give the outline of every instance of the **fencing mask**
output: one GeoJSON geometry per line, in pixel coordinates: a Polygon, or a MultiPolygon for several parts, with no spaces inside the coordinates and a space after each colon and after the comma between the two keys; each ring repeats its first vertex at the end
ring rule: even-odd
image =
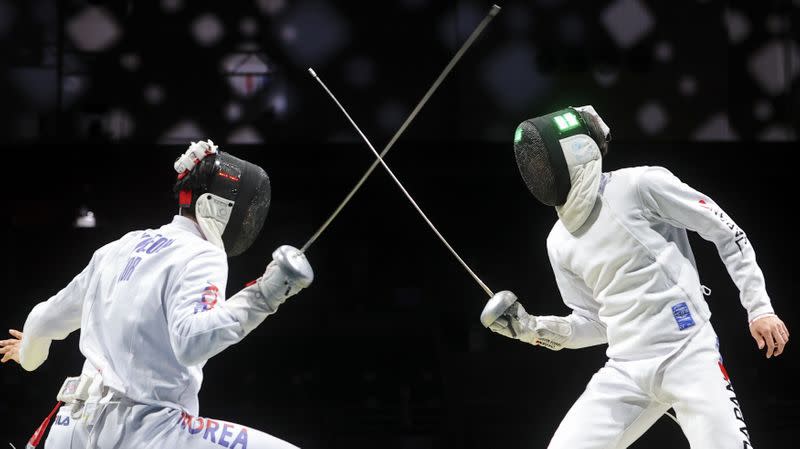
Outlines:
{"type": "Polygon", "coordinates": [[[610,139],[610,130],[591,106],[568,108],[524,121],[516,129],[514,141],[515,156],[522,177],[531,193],[542,203],[556,207],[559,216],[570,232],[577,230],[586,220],[594,204],[599,186],[602,169],[601,160],[607,150],[610,139]]]}
{"type": "Polygon", "coordinates": [[[228,256],[236,256],[249,248],[260,232],[266,217],[271,198],[271,188],[268,176],[261,167],[233,156],[227,153],[217,151],[217,146],[210,141],[193,143],[186,152],[175,162],[175,169],[179,174],[175,189],[179,194],[180,207],[194,212],[195,218],[203,234],[208,241],[225,250],[228,256]]]}

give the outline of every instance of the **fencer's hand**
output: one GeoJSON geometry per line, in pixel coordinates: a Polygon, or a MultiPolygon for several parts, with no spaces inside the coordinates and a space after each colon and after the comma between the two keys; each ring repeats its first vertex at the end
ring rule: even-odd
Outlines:
{"type": "Polygon", "coordinates": [[[303,252],[289,245],[283,245],[273,252],[273,260],[280,269],[295,286],[299,288],[307,288],[313,281],[314,277],[314,273],[312,268],[303,252]]]}
{"type": "Polygon", "coordinates": [[[757,344],[759,349],[764,349],[766,346],[766,358],[782,354],[785,346],[789,338],[789,332],[782,320],[774,315],[767,315],[762,317],[757,318],[750,323],[750,331],[757,344]]]}
{"type": "Polygon", "coordinates": [[[279,303],[296,294],[302,289],[307,287],[313,282],[314,276],[313,270],[305,256],[299,249],[284,244],[273,252],[273,259],[267,267],[265,273],[258,281],[258,286],[265,298],[279,303]]]}
{"type": "Polygon", "coordinates": [[[509,338],[517,338],[518,336],[517,328],[519,327],[518,320],[519,310],[522,309],[522,312],[525,313],[524,308],[517,302],[515,302],[497,319],[487,326],[490,330],[494,332],[509,338]]]}
{"type": "Polygon", "coordinates": [[[483,325],[496,333],[534,345],[541,346],[551,350],[557,351],[565,347],[571,336],[572,332],[571,324],[565,317],[547,316],[536,316],[528,314],[521,304],[517,301],[517,297],[510,291],[502,291],[497,293],[489,300],[481,314],[481,321],[483,325]]]}
{"type": "Polygon", "coordinates": [[[3,356],[0,362],[5,363],[10,360],[12,360],[19,363],[19,352],[23,336],[23,333],[17,330],[11,329],[8,332],[15,338],[4,340],[0,340],[0,352],[3,356]]]}
{"type": "Polygon", "coordinates": [[[492,296],[485,306],[481,314],[480,318],[483,325],[492,331],[510,338],[516,338],[516,333],[512,325],[512,320],[516,319],[519,306],[516,295],[509,291],[500,291],[492,296]]]}

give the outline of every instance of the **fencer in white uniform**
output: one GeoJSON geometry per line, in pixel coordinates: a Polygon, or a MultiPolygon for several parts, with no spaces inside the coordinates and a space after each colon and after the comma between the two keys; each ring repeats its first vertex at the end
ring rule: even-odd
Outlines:
{"type": "Polygon", "coordinates": [[[779,355],[788,339],[788,329],[774,313],[762,274],[747,236],[713,200],[684,183],[663,167],[635,167],[602,174],[601,163],[610,139],[610,130],[591,106],[567,109],[525,121],[515,131],[515,152],[521,175],[537,200],[555,207],[559,218],[547,239],[547,251],[563,301],[572,311],[568,316],[536,316],[528,314],[511,291],[498,292],[485,306],[480,319],[485,326],[502,335],[554,350],[607,344],[608,361],[593,377],[557,429],[548,447],[555,449],[626,448],[672,407],[683,431],[693,449],[752,448],[742,411],[719,353],[718,344],[686,231],[694,231],[715,245],[731,277],[741,293],[740,298],[759,348],[767,347],[767,357],[779,355]]]}
{"type": "Polygon", "coordinates": [[[287,449],[295,446],[257,430],[225,421],[200,417],[198,399],[205,364],[210,358],[243,339],[288,298],[313,282],[313,272],[303,253],[287,245],[275,250],[263,276],[226,300],[227,257],[245,251],[260,232],[270,201],[270,181],[262,168],[222,152],[210,141],[193,143],[175,165],[182,214],[160,228],[131,232],[96,251],[87,267],[56,295],[34,307],[28,316],[20,340],[4,341],[4,355],[17,360],[25,370],[34,370],[46,360],[51,342],[80,329],[80,349],[86,359],[81,376],[67,381],[58,396],[65,404],[59,411],[45,444],[46,449],[83,448],[174,448],[287,449]]]}

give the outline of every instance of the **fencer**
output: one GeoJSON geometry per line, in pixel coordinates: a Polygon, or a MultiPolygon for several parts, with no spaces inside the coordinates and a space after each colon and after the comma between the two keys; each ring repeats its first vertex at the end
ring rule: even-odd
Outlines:
{"type": "Polygon", "coordinates": [[[15,338],[2,342],[3,362],[14,360],[30,372],[46,361],[51,341],[63,339],[70,333],[80,328],[80,349],[86,360],[80,376],[66,380],[57,398],[64,402],[44,445],[46,449],[77,448],[182,448],[279,449],[296,447],[266,433],[233,423],[199,416],[198,394],[203,377],[203,367],[210,358],[243,339],[283,303],[313,281],[313,271],[303,253],[287,244],[276,249],[262,277],[226,300],[227,258],[244,252],[260,234],[272,196],[269,178],[263,168],[221,151],[210,141],[193,143],[174,165],[179,177],[174,187],[181,207],[172,222],[157,229],[135,230],[97,250],[86,268],[55,296],[36,305],[27,317],[22,333],[14,332],[15,338]]]}
{"type": "Polygon", "coordinates": [[[512,291],[502,291],[490,298],[481,315],[482,324],[501,335],[553,350],[607,344],[608,362],[594,374],[555,432],[548,447],[555,449],[626,448],[644,433],[671,406],[692,449],[752,448],[742,410],[719,352],[718,338],[709,319],[711,314],[687,235],[687,229],[714,243],[740,295],[741,303],[747,313],[750,331],[760,349],[766,348],[766,358],[781,355],[790,333],[774,311],[748,235],[713,200],[683,182],[665,168],[641,166],[603,173],[601,166],[610,141],[610,130],[591,105],[566,109],[524,121],[515,129],[514,148],[519,170],[529,190],[539,201],[556,209],[558,219],[547,238],[547,250],[561,298],[572,311],[568,316],[536,316],[527,313],[512,291]]]}

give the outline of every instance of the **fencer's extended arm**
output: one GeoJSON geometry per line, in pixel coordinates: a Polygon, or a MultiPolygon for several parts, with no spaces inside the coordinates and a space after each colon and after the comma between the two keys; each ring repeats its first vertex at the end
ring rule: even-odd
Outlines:
{"type": "Polygon", "coordinates": [[[304,254],[294,247],[284,245],[273,252],[273,260],[268,266],[263,276],[257,280],[255,284],[241,291],[248,290],[247,295],[235,295],[226,304],[236,318],[241,323],[246,335],[254,329],[269,315],[275,312],[280,304],[313,282],[314,273],[304,254]],[[258,287],[249,291],[253,287],[258,287]]]}
{"type": "Polygon", "coordinates": [[[540,345],[552,350],[559,350],[563,348],[575,349],[607,343],[607,334],[605,325],[600,321],[598,314],[599,306],[588,287],[576,276],[562,267],[558,261],[557,244],[548,238],[547,243],[548,255],[563,302],[572,309],[572,313],[566,316],[536,316],[528,314],[511,291],[501,291],[494,295],[486,305],[481,316],[482,323],[492,331],[535,345],[540,345]]]}
{"type": "Polygon", "coordinates": [[[528,314],[511,291],[501,291],[494,295],[486,305],[481,315],[481,322],[491,330],[502,335],[535,345],[539,345],[556,351],[564,348],[575,349],[607,343],[606,327],[600,320],[598,314],[599,307],[588,288],[582,281],[559,264],[556,251],[556,245],[548,238],[548,254],[563,302],[572,309],[572,313],[566,316],[536,316],[528,314]]]}
{"type": "Polygon", "coordinates": [[[483,325],[496,333],[534,345],[542,346],[552,350],[559,350],[563,348],[574,349],[606,343],[605,329],[600,323],[575,313],[565,317],[549,316],[536,316],[528,314],[511,291],[502,291],[495,294],[486,305],[481,315],[481,321],[483,325]]]}
{"type": "Polygon", "coordinates": [[[87,289],[93,273],[111,244],[101,248],[95,252],[89,264],[65,287],[55,295],[47,300],[36,305],[29,314],[25,322],[20,350],[20,364],[26,371],[32,371],[39,367],[48,357],[50,345],[53,340],[63,340],[72,332],[80,328],[82,307],[87,289]]]}
{"type": "Polygon", "coordinates": [[[212,252],[194,258],[185,268],[177,289],[167,301],[167,314],[171,343],[178,361],[187,366],[202,363],[228,347],[240,341],[263,321],[268,316],[274,313],[285,300],[310,284],[313,279],[313,272],[304,255],[291,246],[282,246],[273,253],[273,260],[268,266],[263,276],[254,283],[226,300],[222,299],[227,271],[224,255],[212,252]]]}
{"type": "Polygon", "coordinates": [[[697,232],[703,238],[714,243],[732,279],[740,291],[741,304],[747,310],[750,322],[760,316],[774,313],[769,297],[766,291],[764,276],[756,261],[755,253],[745,233],[713,200],[684,183],[666,169],[659,167],[652,167],[642,173],[638,181],[638,191],[645,211],[652,219],[668,223],[674,226],[697,232]]]}

